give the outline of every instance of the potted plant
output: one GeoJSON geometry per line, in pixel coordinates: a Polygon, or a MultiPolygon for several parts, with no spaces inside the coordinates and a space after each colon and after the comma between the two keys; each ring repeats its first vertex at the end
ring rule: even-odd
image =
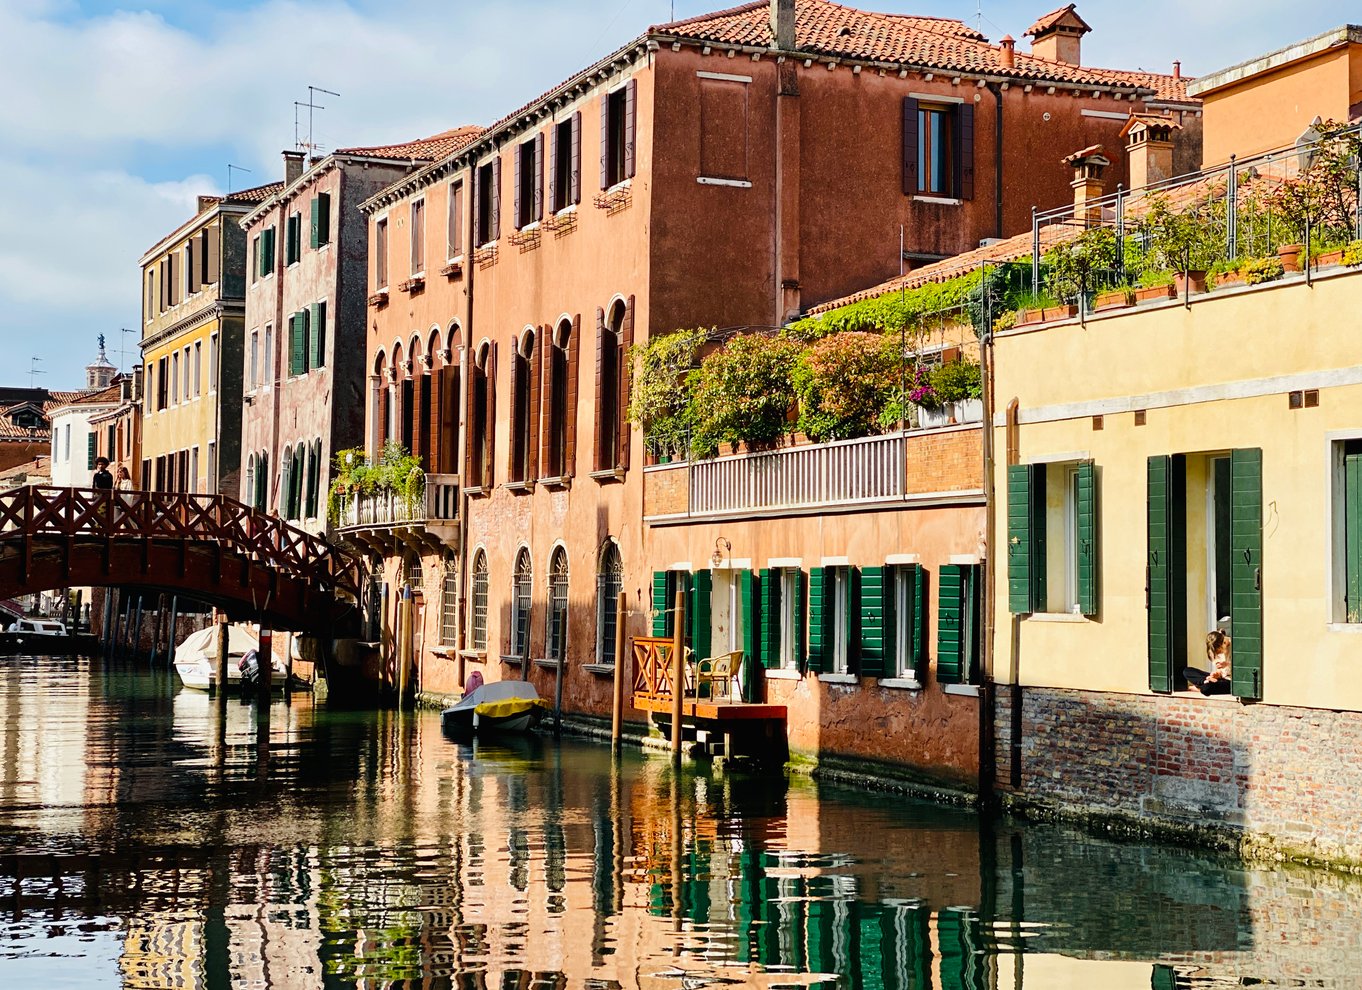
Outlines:
{"type": "Polygon", "coordinates": [[[969,422],[978,419],[977,410],[969,404],[981,400],[982,390],[982,378],[980,364],[961,360],[942,365],[932,371],[930,378],[931,386],[937,400],[947,411],[947,423],[969,422]]]}
{"type": "Polygon", "coordinates": [[[1300,243],[1281,244],[1276,251],[1284,272],[1292,273],[1301,272],[1300,257],[1303,247],[1300,243]]]}
{"type": "Polygon", "coordinates": [[[1093,307],[1094,312],[1101,312],[1128,307],[1133,305],[1135,301],[1135,291],[1132,286],[1124,285],[1098,293],[1095,297],[1093,307]]]}
{"type": "Polygon", "coordinates": [[[1217,290],[1243,284],[1243,278],[1240,272],[1238,262],[1226,260],[1215,264],[1207,275],[1210,287],[1217,290]]]}
{"type": "Polygon", "coordinates": [[[1150,270],[1142,275],[1134,291],[1135,303],[1137,304],[1160,300],[1166,300],[1174,298],[1173,276],[1170,271],[1150,270]]]}
{"type": "Polygon", "coordinates": [[[1345,267],[1355,267],[1362,266],[1362,240],[1356,240],[1349,243],[1343,251],[1341,262],[1345,267]]]}
{"type": "Polygon", "coordinates": [[[1189,291],[1205,292],[1206,273],[1215,261],[1218,249],[1210,226],[1195,208],[1179,212],[1172,211],[1163,198],[1157,198],[1145,218],[1144,225],[1154,252],[1174,274],[1174,292],[1180,294],[1189,291]]]}
{"type": "Polygon", "coordinates": [[[1284,266],[1278,258],[1268,258],[1249,259],[1242,262],[1239,267],[1239,273],[1246,285],[1255,285],[1281,278],[1284,273],[1284,266]]]}

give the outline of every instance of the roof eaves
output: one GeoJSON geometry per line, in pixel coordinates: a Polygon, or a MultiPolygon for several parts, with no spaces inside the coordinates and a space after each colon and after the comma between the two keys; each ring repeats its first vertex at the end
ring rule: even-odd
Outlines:
{"type": "Polygon", "coordinates": [[[1200,97],[1206,93],[1244,80],[1282,66],[1320,53],[1334,47],[1350,43],[1362,43],[1362,26],[1346,24],[1269,53],[1239,63],[1218,71],[1201,76],[1187,86],[1189,96],[1200,97]]]}

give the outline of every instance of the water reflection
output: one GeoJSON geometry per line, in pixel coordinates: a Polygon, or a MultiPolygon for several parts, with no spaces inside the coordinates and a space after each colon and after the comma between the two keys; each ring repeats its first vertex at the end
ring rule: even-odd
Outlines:
{"type": "Polygon", "coordinates": [[[1259,871],[1173,849],[1105,842],[1058,828],[981,825],[971,814],[794,780],[686,770],[631,752],[616,766],[604,746],[530,739],[497,745],[456,743],[441,736],[435,715],[327,711],[304,699],[272,706],[266,723],[234,700],[221,715],[209,697],[176,690],[168,676],[67,660],[23,659],[0,668],[0,959],[7,986],[637,988],[740,986],[971,990],[1020,987],[1351,986],[1362,929],[1362,888],[1351,878],[1298,871],[1259,871]]]}

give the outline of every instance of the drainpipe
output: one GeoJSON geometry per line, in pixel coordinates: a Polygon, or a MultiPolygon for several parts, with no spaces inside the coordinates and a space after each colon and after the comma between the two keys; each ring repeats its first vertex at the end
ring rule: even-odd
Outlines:
{"type": "Polygon", "coordinates": [[[1003,94],[1000,85],[995,82],[988,82],[986,87],[993,93],[995,100],[995,236],[1000,239],[1004,237],[1004,212],[1003,155],[1004,126],[1003,121],[1003,94]]]}

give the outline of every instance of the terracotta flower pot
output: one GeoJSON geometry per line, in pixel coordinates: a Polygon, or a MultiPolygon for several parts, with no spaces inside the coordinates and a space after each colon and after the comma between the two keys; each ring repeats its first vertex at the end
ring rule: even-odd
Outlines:
{"type": "Polygon", "coordinates": [[[1297,244],[1280,245],[1277,252],[1285,273],[1290,273],[1300,272],[1300,257],[1303,245],[1297,244]]]}
{"type": "Polygon", "coordinates": [[[1190,270],[1184,273],[1174,273],[1174,284],[1176,295],[1180,296],[1186,294],[1190,288],[1190,293],[1204,293],[1206,289],[1206,272],[1202,270],[1190,270]]]}
{"type": "Polygon", "coordinates": [[[1218,276],[1215,285],[1216,290],[1245,284],[1242,275],[1238,272],[1230,272],[1218,276]]]}
{"type": "Polygon", "coordinates": [[[1101,293],[1095,297],[1093,308],[1094,312],[1102,312],[1131,306],[1134,302],[1134,292],[1129,289],[1118,289],[1101,293]]]}
{"type": "Polygon", "coordinates": [[[1165,300],[1174,298],[1175,292],[1174,286],[1170,285],[1136,288],[1134,295],[1137,304],[1154,300],[1165,300]]]}
{"type": "Polygon", "coordinates": [[[1334,250],[1322,253],[1317,258],[1315,262],[1315,267],[1320,268],[1336,266],[1341,264],[1344,252],[1344,248],[1339,248],[1334,250]]]}
{"type": "Polygon", "coordinates": [[[1060,305],[1062,306],[1047,307],[1042,310],[1042,322],[1049,322],[1074,318],[1077,314],[1079,308],[1075,305],[1060,305]]]}

